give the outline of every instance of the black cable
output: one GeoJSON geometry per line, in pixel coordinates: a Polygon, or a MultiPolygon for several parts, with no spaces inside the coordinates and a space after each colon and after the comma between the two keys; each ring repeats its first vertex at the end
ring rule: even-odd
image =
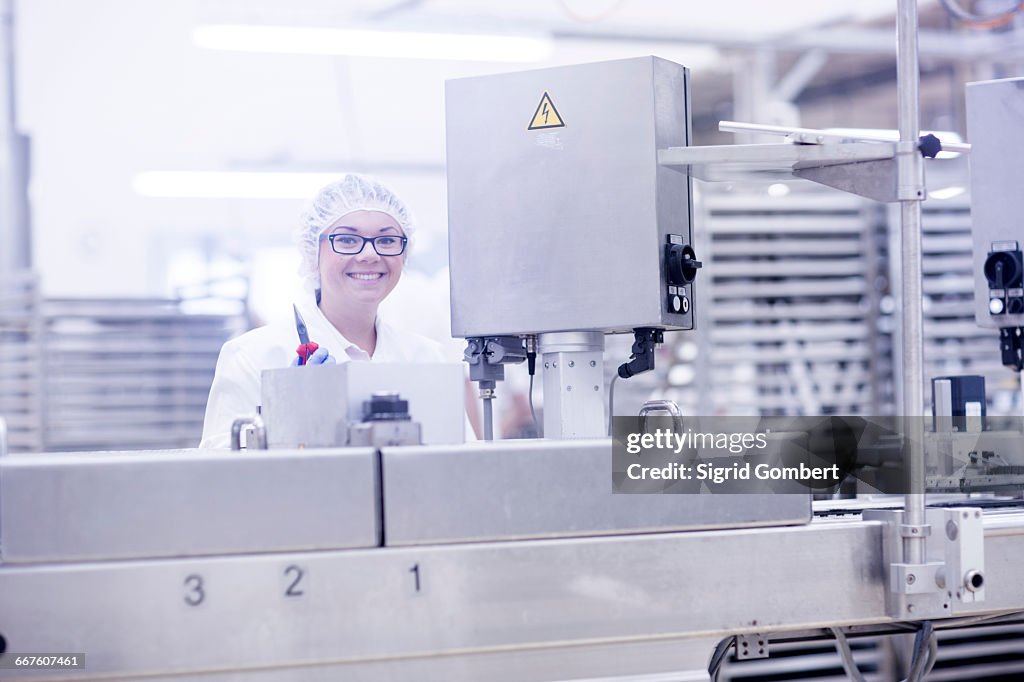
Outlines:
{"type": "Polygon", "coordinates": [[[915,638],[911,663],[911,669],[905,682],[920,682],[934,664],[937,657],[937,644],[934,640],[934,625],[929,621],[924,621],[915,638]]]}
{"type": "Polygon", "coordinates": [[[730,648],[735,644],[736,636],[730,636],[720,641],[715,647],[708,665],[708,672],[711,682],[718,682],[718,678],[721,667],[727,655],[730,648]]]}
{"type": "MultiPolygon", "coordinates": [[[[529,379],[528,402],[533,423],[535,433],[538,438],[543,437],[537,417],[535,409],[533,396],[534,380],[536,368],[536,352],[528,350],[526,354],[529,379]]],[[[528,345],[528,348],[533,347],[528,345]]]]}
{"type": "Polygon", "coordinates": [[[612,430],[614,414],[613,407],[614,409],[614,391],[615,383],[619,377],[616,373],[612,379],[609,386],[608,411],[608,430],[607,435],[612,436],[612,430]]]}

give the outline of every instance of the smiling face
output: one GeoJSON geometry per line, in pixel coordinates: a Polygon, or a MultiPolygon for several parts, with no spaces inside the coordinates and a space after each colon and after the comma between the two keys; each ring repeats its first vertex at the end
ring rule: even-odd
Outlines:
{"type": "Polygon", "coordinates": [[[347,302],[376,306],[389,294],[399,281],[406,256],[379,256],[371,243],[365,243],[361,252],[354,255],[342,255],[334,252],[328,237],[332,235],[356,235],[368,238],[382,236],[405,236],[393,217],[384,212],[359,210],[344,215],[324,231],[320,244],[319,261],[322,304],[333,306],[347,302]]]}

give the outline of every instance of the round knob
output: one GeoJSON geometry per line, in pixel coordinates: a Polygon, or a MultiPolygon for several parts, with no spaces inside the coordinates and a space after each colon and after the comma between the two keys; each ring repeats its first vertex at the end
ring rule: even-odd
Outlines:
{"type": "Polygon", "coordinates": [[[669,244],[666,250],[666,266],[669,283],[676,286],[683,286],[693,281],[698,269],[702,267],[702,263],[696,259],[695,253],[689,245],[669,244]]]}
{"type": "Polygon", "coordinates": [[[1012,287],[1021,275],[1019,262],[1010,252],[996,252],[990,254],[984,263],[984,274],[993,288],[1001,288],[1012,287]]]}

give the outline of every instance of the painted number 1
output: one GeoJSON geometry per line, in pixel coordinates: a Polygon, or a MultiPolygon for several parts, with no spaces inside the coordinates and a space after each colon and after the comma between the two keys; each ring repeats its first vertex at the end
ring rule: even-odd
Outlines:
{"type": "Polygon", "coordinates": [[[421,578],[419,565],[418,563],[408,570],[414,575],[415,592],[421,592],[421,578]]]}

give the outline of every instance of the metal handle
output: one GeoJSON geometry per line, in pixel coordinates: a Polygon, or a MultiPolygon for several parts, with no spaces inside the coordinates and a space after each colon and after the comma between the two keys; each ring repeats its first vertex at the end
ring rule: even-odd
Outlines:
{"type": "Polygon", "coordinates": [[[261,449],[265,450],[268,448],[267,443],[266,430],[264,422],[260,416],[256,416],[239,418],[232,423],[231,434],[231,449],[238,452],[241,448],[241,432],[244,427],[249,426],[253,426],[253,431],[251,437],[247,439],[247,449],[261,449]]]}
{"type": "Polygon", "coordinates": [[[640,432],[646,432],[647,416],[652,413],[657,412],[666,412],[672,417],[674,430],[680,433],[684,430],[683,415],[677,403],[670,400],[652,400],[644,403],[639,412],[640,422],[640,432]]]}

